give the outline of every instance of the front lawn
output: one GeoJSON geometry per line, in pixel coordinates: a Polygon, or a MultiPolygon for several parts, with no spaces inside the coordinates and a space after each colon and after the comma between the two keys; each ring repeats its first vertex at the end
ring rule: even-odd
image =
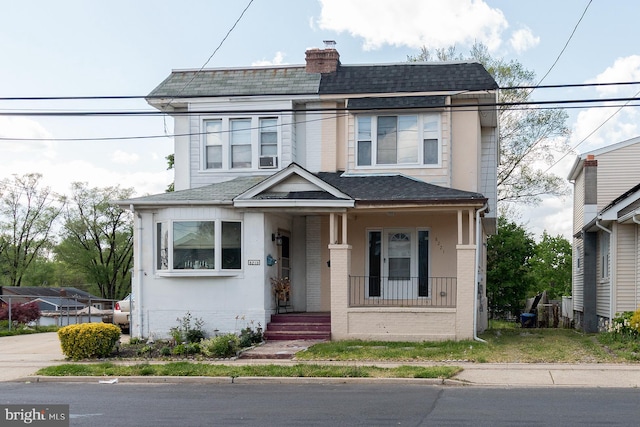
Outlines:
{"type": "Polygon", "coordinates": [[[569,329],[528,329],[512,328],[490,330],[480,336],[486,343],[470,340],[461,341],[423,342],[345,341],[321,343],[295,355],[298,360],[310,360],[367,361],[365,360],[406,361],[463,362],[494,363],[609,363],[635,361],[630,352],[604,345],[598,340],[597,335],[585,334],[569,329]]]}

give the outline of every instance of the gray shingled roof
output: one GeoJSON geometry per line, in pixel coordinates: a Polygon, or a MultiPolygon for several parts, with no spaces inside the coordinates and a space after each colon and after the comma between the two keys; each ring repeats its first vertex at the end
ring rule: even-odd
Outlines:
{"type": "Polygon", "coordinates": [[[152,97],[191,96],[195,97],[202,96],[265,95],[286,95],[317,94],[320,81],[320,74],[307,73],[304,66],[292,67],[233,69],[204,70],[200,72],[192,71],[174,71],[148,95],[152,97]]]}
{"type": "Polygon", "coordinates": [[[320,86],[320,94],[346,94],[369,93],[450,91],[468,90],[472,91],[497,89],[498,85],[482,65],[474,62],[438,63],[421,63],[382,65],[340,66],[335,73],[323,74],[320,86]]]}
{"type": "Polygon", "coordinates": [[[441,203],[441,202],[464,201],[481,201],[486,199],[482,194],[443,187],[416,180],[406,176],[399,175],[344,176],[339,172],[335,173],[321,172],[316,175],[321,179],[357,201],[369,201],[373,202],[396,201],[416,202],[420,201],[441,203]]]}
{"type": "Polygon", "coordinates": [[[141,197],[118,201],[117,204],[124,206],[131,204],[175,204],[201,202],[205,202],[213,204],[231,204],[233,198],[246,191],[268,177],[264,176],[254,176],[252,177],[238,177],[232,180],[208,185],[191,189],[169,192],[141,197]]]}
{"type": "Polygon", "coordinates": [[[192,97],[215,96],[286,95],[318,95],[374,93],[493,90],[498,88],[497,83],[481,64],[473,62],[413,63],[378,65],[340,65],[335,73],[307,73],[304,66],[264,67],[217,69],[198,71],[174,71],[150,93],[148,97],[164,97],[181,96],[192,97]]]}
{"type": "Polygon", "coordinates": [[[362,109],[366,110],[375,109],[398,108],[416,108],[439,107],[445,106],[446,100],[446,96],[405,96],[401,97],[375,97],[359,98],[349,99],[347,107],[351,110],[355,110],[362,109]]]}

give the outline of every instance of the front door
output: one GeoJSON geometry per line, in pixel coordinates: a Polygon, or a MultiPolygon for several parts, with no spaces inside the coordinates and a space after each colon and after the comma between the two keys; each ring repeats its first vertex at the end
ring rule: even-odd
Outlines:
{"type": "Polygon", "coordinates": [[[286,231],[279,231],[279,235],[282,243],[278,247],[278,273],[279,277],[291,279],[290,275],[291,271],[290,270],[290,233],[286,231]]]}
{"type": "Polygon", "coordinates": [[[425,229],[415,229],[403,228],[401,229],[394,229],[372,230],[368,232],[368,254],[367,258],[368,270],[367,298],[380,297],[387,299],[411,299],[430,296],[429,281],[429,231],[425,229]]]}

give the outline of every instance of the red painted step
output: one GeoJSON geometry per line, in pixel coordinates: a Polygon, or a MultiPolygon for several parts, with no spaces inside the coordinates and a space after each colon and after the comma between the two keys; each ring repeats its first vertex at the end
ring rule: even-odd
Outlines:
{"type": "Polygon", "coordinates": [[[264,335],[264,340],[330,340],[331,333],[330,314],[324,313],[292,313],[290,314],[280,314],[272,315],[271,321],[267,326],[264,335]]]}

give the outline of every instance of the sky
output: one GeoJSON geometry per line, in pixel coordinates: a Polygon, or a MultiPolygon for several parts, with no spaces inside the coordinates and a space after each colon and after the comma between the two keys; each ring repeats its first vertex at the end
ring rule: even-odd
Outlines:
{"type": "MultiPolygon", "coordinates": [[[[304,64],[304,52],[311,47],[323,47],[323,40],[335,40],[342,64],[400,63],[419,53],[422,45],[433,49],[455,45],[459,53],[467,53],[474,41],[485,43],[493,57],[517,61],[548,85],[640,81],[640,27],[636,22],[640,12],[640,2],[633,0],[445,0],[189,0],[181,2],[165,0],[22,0],[3,3],[0,15],[0,179],[34,172],[41,173],[43,183],[60,194],[70,194],[71,182],[86,182],[92,187],[133,187],[138,195],[161,193],[174,178],[167,168],[166,156],[173,153],[173,119],[159,116],[33,116],[25,113],[72,111],[154,111],[143,99],[97,100],[9,100],[5,98],[120,96],[145,96],[174,70],[281,64],[304,64]]],[[[548,171],[565,179],[578,154],[639,136],[638,106],[620,108],[605,103],[573,104],[567,109],[572,153],[555,153],[558,162],[548,171]]],[[[521,209],[517,220],[538,240],[541,234],[572,236],[572,199],[547,197],[538,207],[521,209]]],[[[540,101],[637,97],[640,84],[534,90],[532,98],[540,101]]]]}

